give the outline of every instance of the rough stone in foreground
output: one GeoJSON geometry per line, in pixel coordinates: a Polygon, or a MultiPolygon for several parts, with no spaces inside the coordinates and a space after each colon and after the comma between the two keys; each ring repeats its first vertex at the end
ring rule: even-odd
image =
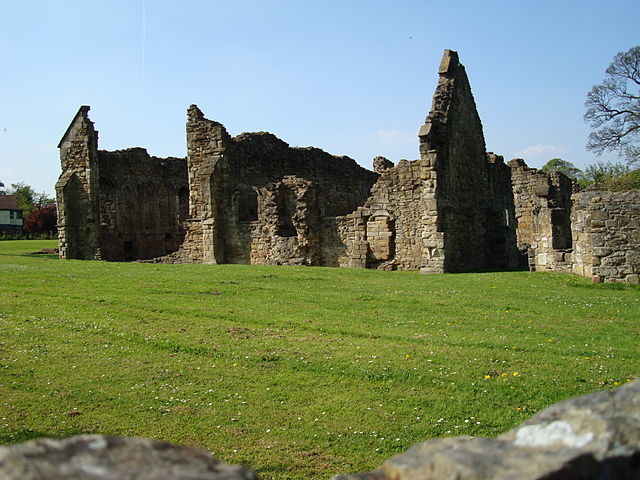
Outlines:
{"type": "Polygon", "coordinates": [[[256,480],[255,474],[247,467],[223,464],[204,450],[146,439],[112,437],[97,435],[83,435],[61,439],[40,439],[14,446],[0,448],[0,480],[152,480],[256,480]]]}
{"type": "Polygon", "coordinates": [[[547,408],[524,423],[496,439],[461,437],[432,440],[416,445],[404,453],[390,459],[380,469],[373,472],[348,476],[338,476],[335,480],[487,480],[515,479],[522,480],[571,480],[640,479],[640,380],[613,391],[604,391],[578,397],[547,408]]]}

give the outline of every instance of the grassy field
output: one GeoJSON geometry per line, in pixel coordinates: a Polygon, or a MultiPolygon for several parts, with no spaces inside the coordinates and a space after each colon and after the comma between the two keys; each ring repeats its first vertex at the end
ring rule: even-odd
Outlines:
{"type": "Polygon", "coordinates": [[[373,469],[390,456],[422,440],[452,435],[496,436],[545,407],[574,395],[615,387],[640,375],[640,287],[621,285],[595,285],[577,276],[520,272],[420,276],[416,273],[304,267],[169,265],[58,260],[55,256],[23,254],[55,245],[50,241],[7,241],[0,243],[0,443],[15,443],[37,437],[97,433],[148,437],[202,447],[229,463],[248,463],[265,479],[329,478],[334,474],[373,469]]]}

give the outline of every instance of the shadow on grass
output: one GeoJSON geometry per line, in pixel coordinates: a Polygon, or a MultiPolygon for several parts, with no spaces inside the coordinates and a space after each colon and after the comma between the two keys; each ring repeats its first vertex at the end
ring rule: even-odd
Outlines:
{"type": "Polygon", "coordinates": [[[51,433],[29,429],[22,429],[6,431],[0,433],[0,444],[5,445],[21,443],[40,438],[58,438],[86,434],[90,434],[95,432],[86,432],[76,428],[63,431],[58,431],[55,433],[51,433]]]}

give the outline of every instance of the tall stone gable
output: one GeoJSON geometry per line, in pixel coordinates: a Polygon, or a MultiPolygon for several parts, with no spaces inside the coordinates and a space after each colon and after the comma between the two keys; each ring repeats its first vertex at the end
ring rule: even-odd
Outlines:
{"type": "Polygon", "coordinates": [[[430,112],[419,132],[420,156],[428,172],[424,187],[426,221],[422,235],[425,249],[424,264],[420,270],[426,273],[467,271],[498,267],[512,267],[517,262],[514,241],[515,223],[508,169],[501,157],[487,154],[482,126],[464,67],[460,63],[456,52],[445,50],[439,69],[439,79],[430,112]]]}
{"type": "Polygon", "coordinates": [[[61,165],[63,172],[56,184],[56,190],[58,214],[59,247],[61,256],[65,258],[102,259],[98,229],[99,208],[96,195],[98,190],[99,171],[97,150],[98,134],[88,116],[89,106],[81,106],[59,143],[61,165]]]}

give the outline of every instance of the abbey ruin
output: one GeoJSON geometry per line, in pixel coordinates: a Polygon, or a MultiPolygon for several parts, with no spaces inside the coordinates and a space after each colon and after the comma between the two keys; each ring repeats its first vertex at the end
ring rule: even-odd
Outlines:
{"type": "Polygon", "coordinates": [[[417,270],[423,273],[461,272],[527,266],[531,269],[574,273],[592,278],[594,282],[640,283],[640,193],[578,192],[574,181],[560,173],[546,174],[530,167],[518,158],[505,163],[501,156],[487,152],[481,123],[466,73],[455,52],[446,50],[442,60],[432,109],[418,133],[420,158],[414,161],[400,160],[397,165],[382,157],[374,158],[374,172],[362,168],[351,158],[334,156],[315,148],[294,148],[267,132],[244,133],[232,138],[222,124],[207,119],[195,104],[187,110],[187,158],[155,158],[141,148],[112,151],[98,150],[98,134],[88,116],[89,106],[81,106],[59,144],[62,169],[56,188],[59,216],[60,257],[68,259],[145,260],[172,263],[316,265],[342,267],[417,270]]]}

